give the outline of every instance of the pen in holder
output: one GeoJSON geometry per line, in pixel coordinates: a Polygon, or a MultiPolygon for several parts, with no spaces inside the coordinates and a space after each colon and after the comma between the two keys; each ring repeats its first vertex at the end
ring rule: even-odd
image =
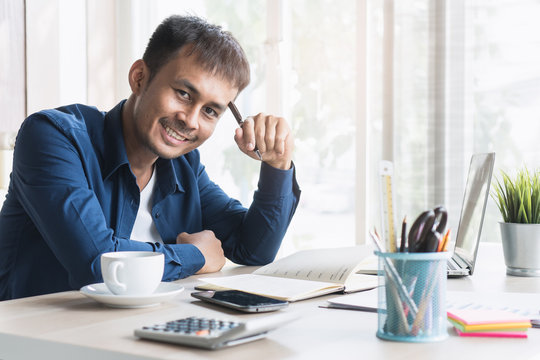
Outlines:
{"type": "Polygon", "coordinates": [[[386,253],[375,251],[379,259],[379,272],[385,276],[379,276],[378,305],[378,324],[377,337],[388,340],[412,342],[424,342],[439,341],[448,338],[446,316],[446,288],[448,252],[402,253],[386,253]]]}

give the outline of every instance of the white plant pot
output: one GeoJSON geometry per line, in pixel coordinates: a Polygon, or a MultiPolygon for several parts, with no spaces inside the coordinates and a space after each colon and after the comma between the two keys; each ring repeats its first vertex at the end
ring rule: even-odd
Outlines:
{"type": "Polygon", "coordinates": [[[508,223],[500,222],[501,235],[504,257],[508,275],[523,276],[540,276],[540,224],[530,224],[508,223]]]}

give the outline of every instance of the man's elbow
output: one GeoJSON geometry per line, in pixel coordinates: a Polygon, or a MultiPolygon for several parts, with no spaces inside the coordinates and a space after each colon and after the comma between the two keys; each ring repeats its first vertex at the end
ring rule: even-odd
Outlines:
{"type": "Polygon", "coordinates": [[[235,258],[230,258],[230,260],[237,264],[241,265],[252,266],[261,266],[266,265],[274,261],[275,257],[276,257],[277,251],[275,252],[260,254],[245,254],[245,252],[242,256],[238,256],[235,258]]]}

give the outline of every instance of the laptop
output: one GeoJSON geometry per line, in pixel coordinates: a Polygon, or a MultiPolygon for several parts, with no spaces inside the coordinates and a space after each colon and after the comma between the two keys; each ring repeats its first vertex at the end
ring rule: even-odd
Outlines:
{"type": "Polygon", "coordinates": [[[480,154],[474,154],[471,159],[463,200],[455,244],[452,257],[448,260],[448,277],[459,277],[472,275],[474,270],[487,202],[489,195],[490,186],[495,160],[495,153],[484,153],[480,154]]]}

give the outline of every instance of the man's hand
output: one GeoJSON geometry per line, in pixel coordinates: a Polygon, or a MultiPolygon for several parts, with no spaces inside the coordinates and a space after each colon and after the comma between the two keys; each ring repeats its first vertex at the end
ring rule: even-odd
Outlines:
{"type": "Polygon", "coordinates": [[[190,234],[184,232],[179,234],[176,239],[176,244],[192,244],[200,250],[205,259],[205,265],[196,273],[198,274],[216,272],[222,269],[226,261],[220,240],[216,238],[215,234],[210,230],[205,230],[201,232],[190,234]]]}
{"type": "Polygon", "coordinates": [[[282,118],[260,113],[253,117],[248,117],[244,122],[241,128],[236,129],[235,140],[241,151],[247,154],[254,159],[258,159],[254,151],[255,143],[262,156],[262,160],[273,167],[285,170],[290,169],[294,144],[294,140],[290,129],[286,121],[282,118]]]}

